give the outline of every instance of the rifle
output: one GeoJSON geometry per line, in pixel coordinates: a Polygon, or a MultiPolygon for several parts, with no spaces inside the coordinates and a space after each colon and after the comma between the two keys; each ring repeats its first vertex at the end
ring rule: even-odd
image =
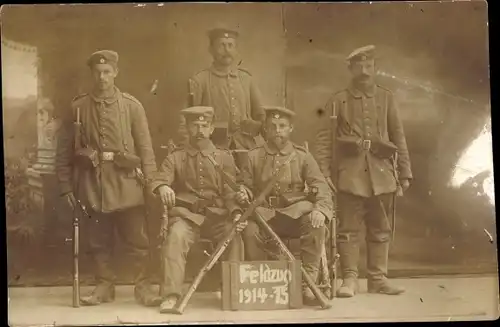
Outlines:
{"type": "MultiPolygon", "coordinates": [[[[308,286],[316,297],[320,304],[323,309],[327,309],[331,307],[327,302],[327,300],[316,284],[306,271],[301,267],[302,274],[308,286]]],[[[271,236],[277,240],[278,244],[289,260],[293,261],[296,260],[293,254],[289,251],[287,247],[279,237],[266,222],[257,212],[255,212],[258,220],[263,226],[263,227],[271,236]]],[[[213,158],[209,154],[208,158],[222,176],[224,182],[236,192],[240,191],[240,187],[227,174],[213,158]]],[[[290,162],[293,156],[290,156],[286,162],[279,168],[281,173],[281,168],[290,162]]],[[[275,175],[271,180],[271,185],[275,183],[275,175]]],[[[270,192],[265,189],[261,195],[270,192]]],[[[256,200],[250,204],[248,208],[252,208],[251,207],[256,200]]],[[[307,142],[306,144],[305,144],[307,149],[307,142]]],[[[253,209],[250,213],[254,211],[253,209]]],[[[240,220],[244,221],[243,219],[240,220]]]]}
{"type": "Polygon", "coordinates": [[[337,253],[336,240],[337,218],[337,201],[338,195],[336,187],[338,174],[337,159],[337,140],[338,116],[336,102],[334,102],[330,119],[331,128],[331,145],[330,168],[330,176],[326,178],[328,184],[332,192],[333,198],[332,218],[330,222],[330,236],[328,241],[330,252],[330,282],[331,288],[330,299],[332,299],[336,296],[337,282],[336,284],[337,272],[337,262],[339,258],[339,254],[337,253]]]}
{"type": "Polygon", "coordinates": [[[233,239],[238,233],[236,229],[237,225],[241,222],[243,222],[250,218],[256,208],[262,204],[269,192],[271,192],[275,183],[280,177],[284,171],[282,168],[290,162],[295,156],[293,153],[283,165],[276,169],[271,179],[267,184],[260,195],[249,205],[238,221],[234,222],[230,232],[218,244],[215,250],[205,264],[201,269],[193,281],[188,290],[176,304],[176,305],[173,309],[173,313],[182,314],[187,304],[208,271],[212,268],[222,255],[233,239]]]}

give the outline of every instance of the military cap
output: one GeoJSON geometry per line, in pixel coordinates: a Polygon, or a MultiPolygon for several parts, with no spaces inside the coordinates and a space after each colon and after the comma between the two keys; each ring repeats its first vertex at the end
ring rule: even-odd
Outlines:
{"type": "Polygon", "coordinates": [[[239,35],[240,34],[236,31],[228,28],[222,27],[218,27],[212,29],[208,31],[208,36],[211,42],[219,38],[232,38],[236,39],[239,35]]]}
{"type": "Polygon", "coordinates": [[[374,59],[375,55],[375,46],[373,45],[369,45],[362,47],[355,50],[349,54],[346,59],[349,63],[374,59]]]}
{"type": "Polygon", "coordinates": [[[197,121],[201,122],[206,121],[211,122],[213,119],[214,114],[214,110],[212,107],[200,106],[194,106],[196,107],[191,107],[181,110],[181,114],[186,118],[186,121],[197,121]]]}
{"type": "Polygon", "coordinates": [[[264,109],[268,118],[276,118],[274,119],[284,118],[293,119],[294,115],[295,117],[295,112],[289,109],[283,107],[275,106],[265,106],[264,109]]]}
{"type": "Polygon", "coordinates": [[[118,53],[114,51],[110,50],[99,50],[101,51],[94,52],[89,58],[87,62],[88,66],[92,67],[93,66],[97,64],[109,64],[115,66],[117,65],[119,57],[118,53]]]}

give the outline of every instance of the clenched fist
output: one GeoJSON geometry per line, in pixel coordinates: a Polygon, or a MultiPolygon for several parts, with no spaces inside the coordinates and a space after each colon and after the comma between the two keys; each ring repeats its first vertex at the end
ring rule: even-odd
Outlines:
{"type": "Polygon", "coordinates": [[[325,225],[325,216],[322,212],[315,210],[313,210],[311,214],[311,223],[313,228],[319,228],[325,225]]]}
{"type": "Polygon", "coordinates": [[[171,207],[175,206],[175,193],[172,188],[166,185],[162,185],[157,188],[157,191],[163,204],[166,205],[171,208],[171,207]]]}
{"type": "Polygon", "coordinates": [[[242,231],[247,227],[248,223],[248,221],[247,220],[243,222],[239,222],[238,221],[240,220],[241,216],[241,214],[239,213],[235,215],[233,219],[233,222],[237,222],[236,229],[236,230],[238,233],[242,231]]]}
{"type": "Polygon", "coordinates": [[[249,202],[249,197],[247,192],[242,186],[239,191],[236,194],[236,201],[240,204],[245,204],[249,202]]]}

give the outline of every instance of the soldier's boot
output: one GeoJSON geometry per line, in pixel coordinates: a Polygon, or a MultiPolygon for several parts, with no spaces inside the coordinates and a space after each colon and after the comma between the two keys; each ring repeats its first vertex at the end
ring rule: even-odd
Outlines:
{"type": "Polygon", "coordinates": [[[136,272],[134,294],[136,301],[141,304],[148,307],[157,306],[161,304],[162,299],[158,292],[154,292],[152,288],[150,279],[151,277],[151,266],[149,258],[149,253],[146,251],[141,251],[138,256],[139,260],[136,261],[135,268],[136,272]]]}
{"type": "MultiPolygon", "coordinates": [[[[319,305],[319,302],[316,297],[312,291],[305,282],[303,282],[302,287],[303,298],[303,302],[305,305],[312,306],[319,305]]],[[[317,283],[318,278],[319,274],[319,267],[315,266],[311,264],[304,264],[303,266],[305,271],[306,271],[313,281],[313,282],[317,283]]]]}
{"type": "Polygon", "coordinates": [[[160,313],[175,313],[174,310],[175,307],[179,298],[177,295],[171,294],[173,295],[166,296],[164,300],[161,302],[160,307],[160,313]]]}
{"type": "Polygon", "coordinates": [[[111,302],[115,300],[115,288],[113,284],[109,282],[100,282],[89,295],[83,296],[80,299],[80,303],[84,306],[95,306],[104,303],[111,302]]]}
{"type": "Polygon", "coordinates": [[[340,264],[343,278],[343,282],[337,291],[337,297],[342,298],[346,298],[353,297],[358,291],[358,272],[359,250],[359,246],[356,240],[350,240],[348,235],[338,234],[338,250],[340,257],[340,264]]]}
{"type": "Polygon", "coordinates": [[[387,277],[389,242],[369,242],[367,245],[367,266],[368,280],[367,284],[369,293],[373,293],[391,295],[399,295],[406,291],[402,288],[394,285],[388,281],[387,277]]]}
{"type": "Polygon", "coordinates": [[[82,296],[80,299],[80,303],[84,306],[95,306],[100,304],[114,301],[115,297],[115,288],[114,283],[115,277],[110,265],[110,257],[109,253],[102,251],[95,251],[91,254],[95,265],[97,285],[90,294],[82,296]]]}

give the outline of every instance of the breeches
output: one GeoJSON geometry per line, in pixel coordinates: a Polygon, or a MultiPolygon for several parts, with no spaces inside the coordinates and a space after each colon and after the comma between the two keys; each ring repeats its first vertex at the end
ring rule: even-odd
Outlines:
{"type": "MultiPolygon", "coordinates": [[[[284,216],[278,215],[268,222],[270,226],[280,237],[293,238],[300,238],[300,250],[301,260],[305,268],[313,274],[318,270],[322,251],[325,243],[325,239],[326,227],[313,228],[311,222],[311,214],[307,214],[297,219],[293,219],[284,216]]],[[[278,252],[277,244],[270,240],[268,235],[265,235],[265,231],[260,228],[257,222],[251,219],[242,234],[245,247],[245,254],[246,260],[254,261],[259,260],[267,260],[274,256],[277,250],[278,252]]]]}
{"type": "MultiPolygon", "coordinates": [[[[187,256],[192,245],[202,237],[217,243],[223,239],[228,234],[232,227],[232,222],[228,220],[222,220],[214,222],[207,219],[200,227],[189,220],[178,217],[174,217],[169,220],[168,234],[164,246],[162,247],[163,275],[162,296],[175,295],[180,295],[182,291],[182,286],[184,281],[187,256]]],[[[222,256],[222,260],[236,261],[240,260],[241,244],[241,239],[238,234],[229,245],[222,256]]]]}

